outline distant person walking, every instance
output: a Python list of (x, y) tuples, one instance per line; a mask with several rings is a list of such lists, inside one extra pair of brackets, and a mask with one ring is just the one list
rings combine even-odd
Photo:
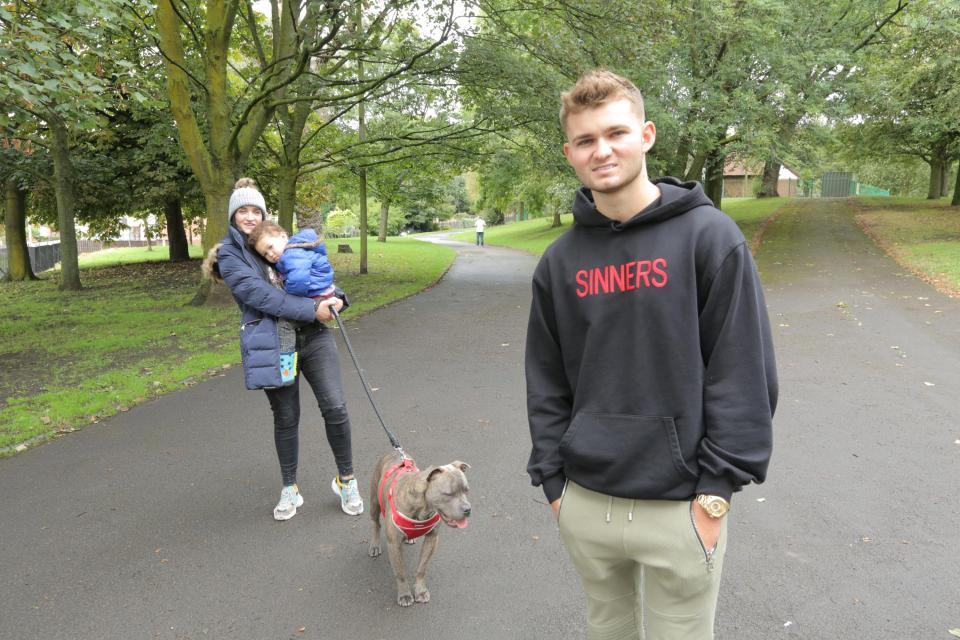
[(656, 140), (655, 124), (645, 120), (641, 93), (629, 80), (603, 70), (587, 73), (562, 97), (561, 124), (567, 139), (562, 151), (584, 186), (575, 193), (574, 225), (545, 251), (535, 271), (526, 346), (527, 404), (533, 448), (527, 468), (534, 485), (541, 486), (558, 519), (560, 534), (587, 593), (588, 635), (590, 639), (706, 640), (713, 637), (714, 618), (726, 545), (726, 516), (732, 494), (748, 483), (764, 481), (772, 447), (772, 418), (777, 398), (777, 381), (769, 320), (758, 276), (748, 245), (735, 223), (713, 206), (697, 182), (682, 183), (672, 178), (649, 181), (644, 157)]
[(476, 238), (476, 246), (484, 246), (484, 230), (486, 225), (486, 221), (482, 217), (478, 215), (475, 220)]
[[(240, 338), (246, 384), (248, 389), (264, 389), (273, 413), (275, 442), (282, 478), (281, 494), (273, 513), (275, 520), (289, 520), (304, 503), (297, 481), (300, 409), (299, 376), (285, 380), (281, 359), (280, 318), (294, 326), (298, 369), (308, 381), (321, 410), (328, 441), (333, 452), (338, 472), (330, 485), (348, 516), (363, 513), (363, 504), (353, 472), (350, 423), (343, 395), (338, 352), (333, 334), (324, 323), (332, 319), (331, 307), (339, 310), (346, 307), (346, 295), (338, 288), (333, 296), (302, 297), (284, 292), (282, 280), (273, 266), (282, 250), (265, 261), (249, 243), (250, 233), (267, 217), (264, 197), (249, 178), (240, 178), (231, 196), (228, 211), (229, 233), (208, 258), (207, 269), (220, 276), (229, 287), (242, 313)], [(332, 285), (333, 275), (331, 268), (327, 285)]]

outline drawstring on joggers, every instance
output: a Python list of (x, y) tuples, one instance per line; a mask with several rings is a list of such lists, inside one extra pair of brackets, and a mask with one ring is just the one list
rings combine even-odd
[[(613, 496), (609, 496), (606, 517), (605, 522), (610, 524), (612, 517), (612, 510), (614, 498)], [(634, 498), (631, 502), (628, 514), (628, 522), (632, 522), (633, 520), (636, 503)]]

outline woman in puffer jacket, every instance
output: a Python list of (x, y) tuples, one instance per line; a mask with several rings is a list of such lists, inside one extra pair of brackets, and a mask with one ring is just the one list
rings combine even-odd
[(247, 245), (250, 233), (266, 216), (265, 200), (250, 178), (241, 178), (236, 184), (228, 207), (229, 225), (228, 234), (208, 257), (204, 270), (224, 279), (241, 311), (241, 350), (247, 388), (264, 389), (273, 412), (275, 441), (283, 484), (280, 499), (274, 510), (275, 520), (289, 520), (304, 503), (297, 482), (300, 407), (299, 380), (286, 381), (280, 371), (280, 323), (285, 320), (294, 327), (299, 370), (311, 386), (323, 416), (327, 438), (333, 452), (338, 470), (330, 485), (340, 501), (342, 510), (350, 516), (363, 513), (363, 504), (353, 472), (350, 423), (343, 394), (338, 351), (332, 331), (323, 323), (332, 320), (331, 306), (339, 311), (347, 305), (345, 294), (337, 288), (330, 297), (315, 300), (285, 292), (275, 268)]

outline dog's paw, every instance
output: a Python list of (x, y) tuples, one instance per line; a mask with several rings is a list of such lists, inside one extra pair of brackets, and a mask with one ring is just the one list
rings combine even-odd
[(430, 594), (429, 590), (424, 587), (415, 587), (414, 589), (415, 595), (414, 600), (419, 603), (426, 603), (430, 601)]
[(412, 605), (414, 601), (413, 595), (408, 592), (406, 593), (399, 593), (397, 599), (398, 604), (402, 607), (408, 607)]
[(373, 558), (380, 556), (382, 552), (380, 545), (370, 545), (368, 549), (368, 555)]
[(411, 545), (415, 545), (417, 541), (414, 537), (414, 539), (408, 539), (406, 538), (403, 540), (404, 544)]

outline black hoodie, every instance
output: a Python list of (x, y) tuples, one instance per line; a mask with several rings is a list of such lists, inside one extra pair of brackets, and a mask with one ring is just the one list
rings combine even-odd
[(709, 201), (699, 185), (666, 178), (655, 181), (662, 197), (626, 222), (612, 221), (597, 210), (590, 191), (581, 187), (574, 202), (574, 225), (545, 251), (535, 271), (526, 347), (527, 404), (533, 446), (527, 470), (534, 485), (542, 485), (549, 502), (561, 497), (566, 477), (591, 490), (623, 498), (686, 500), (701, 492), (728, 498), (748, 482), (763, 482), (772, 447), (772, 419), (777, 397), (777, 378), (768, 316), (755, 264), (739, 227)]

